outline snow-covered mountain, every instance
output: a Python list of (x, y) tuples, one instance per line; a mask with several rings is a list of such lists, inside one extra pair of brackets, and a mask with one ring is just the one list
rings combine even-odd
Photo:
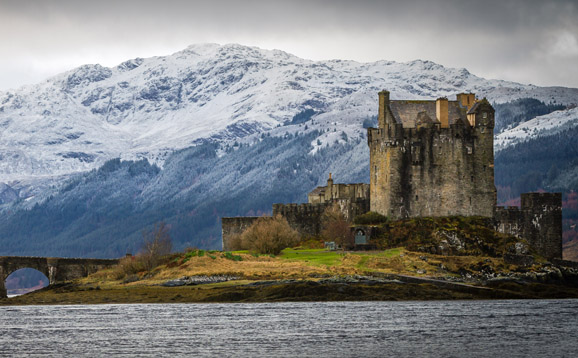
[[(500, 151), (518, 143), (541, 137), (550, 136), (566, 130), (578, 127), (578, 107), (556, 111), (527, 121), (496, 135), (494, 145), (496, 151)], [(577, 151), (578, 149), (578, 143), (575, 143)]]
[(368, 182), (369, 156), (363, 125), (374, 123), (377, 115), (377, 91), (389, 89), (393, 99), (451, 98), (459, 92), (473, 92), (497, 104), (497, 126), (496, 181), (503, 202), (516, 197), (521, 192), (543, 188), (567, 191), (578, 189), (577, 153), (572, 144), (578, 142), (577, 108), (578, 88), (542, 87), (480, 78), (463, 69), (447, 68), (429, 61), (360, 63), (351, 61), (313, 61), (301, 59), (281, 51), (270, 51), (241, 45), (193, 45), (170, 56), (129, 60), (111, 69), (96, 65), (86, 65), (36, 84), (0, 94), (0, 254), (113, 257), (138, 250), (142, 232), (160, 221), (168, 222), (176, 248), (193, 247), (220, 248), (220, 217), (258, 214), (269, 211), (273, 202), (297, 202), (306, 200), (306, 192), (323, 183), (331, 171), (338, 182)]
[[(376, 93), (382, 89), (390, 89), (393, 98), (432, 98), (470, 91), (498, 103), (526, 97), (566, 104), (578, 102), (578, 89), (543, 87), (480, 78), (463, 69), (447, 68), (429, 61), (360, 63), (352, 61), (310, 61), (276, 50), (272, 51), (238, 45), (197, 44), (168, 56), (129, 60), (113, 68), (96, 65), (85, 65), (37, 84), (6, 92), (0, 92), (0, 181), (20, 188), (33, 181), (38, 185), (49, 179), (100, 167), (107, 159), (118, 157), (129, 159), (146, 158), (161, 165), (169, 152), (207, 140), (232, 141), (266, 131), (281, 134), (292, 128), (276, 128), (288, 123), (297, 115), (307, 110), (315, 110), (315, 121), (307, 127), (312, 130), (333, 125), (351, 136), (362, 132), (358, 122), (376, 115)], [(326, 134), (319, 140), (324, 146), (340, 139), (339, 134)]]

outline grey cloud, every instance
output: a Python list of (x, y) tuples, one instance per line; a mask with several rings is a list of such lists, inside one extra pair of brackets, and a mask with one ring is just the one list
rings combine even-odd
[[(569, 63), (578, 58), (574, 44), (578, 39), (578, 7), (576, 1), (535, 1), (531, 0), (473, 1), (469, 0), (397, 1), (247, 0), (194, 1), (174, 0), (90, 1), (68, 0), (19, 1), (0, 0), (0, 32), (7, 34), (0, 49), (0, 56), (16, 59), (10, 63), (25, 63), (42, 56), (55, 69), (68, 58), (89, 62), (103, 62), (110, 65), (130, 57), (166, 54), (197, 42), (239, 43), (281, 49), (312, 59), (343, 58), (367, 61), (382, 59), (404, 61), (417, 58), (433, 60), (445, 65), (467, 68), (479, 75), (542, 84), (560, 84), (578, 87), (578, 76)], [(0, 88), (7, 88), (4, 83), (12, 81), (0, 70)], [(536, 71), (543, 66), (550, 66), (546, 71)], [(556, 75), (565, 70), (566, 76)]]

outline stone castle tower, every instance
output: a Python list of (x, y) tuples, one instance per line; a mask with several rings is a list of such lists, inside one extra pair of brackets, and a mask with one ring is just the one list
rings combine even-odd
[(496, 203), (496, 190), (494, 184), (494, 163), (493, 142), (494, 110), (486, 99), (476, 101), (474, 94), (458, 94), (455, 102), (442, 97), (434, 101), (422, 100), (390, 100), (388, 91), (381, 91), (379, 97), (378, 128), (368, 128), (368, 143), (370, 150), (370, 186), (371, 210), (395, 219), (411, 217), (460, 215), (467, 216), (475, 215), (492, 217)]

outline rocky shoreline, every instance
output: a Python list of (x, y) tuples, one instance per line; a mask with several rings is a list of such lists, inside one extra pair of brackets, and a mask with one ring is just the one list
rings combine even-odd
[(0, 305), (86, 304), (129, 303), (186, 303), (221, 302), (270, 302), (293, 301), (369, 301), (481, 299), (525, 299), (578, 298), (578, 284), (545, 282), (540, 282), (519, 277), (507, 277), (491, 278), (482, 285), (439, 279), (399, 275), (389, 275), (369, 276), (354, 275), (314, 279), (293, 279), (249, 281), (230, 276), (199, 276), (185, 277), (156, 285), (121, 285), (104, 288), (98, 286), (69, 283), (56, 285), (25, 295), (0, 300)]

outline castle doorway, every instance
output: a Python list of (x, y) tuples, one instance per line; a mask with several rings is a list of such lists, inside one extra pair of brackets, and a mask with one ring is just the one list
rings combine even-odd
[(355, 245), (363, 245), (367, 244), (367, 237), (365, 231), (361, 229), (357, 229), (355, 235)]

